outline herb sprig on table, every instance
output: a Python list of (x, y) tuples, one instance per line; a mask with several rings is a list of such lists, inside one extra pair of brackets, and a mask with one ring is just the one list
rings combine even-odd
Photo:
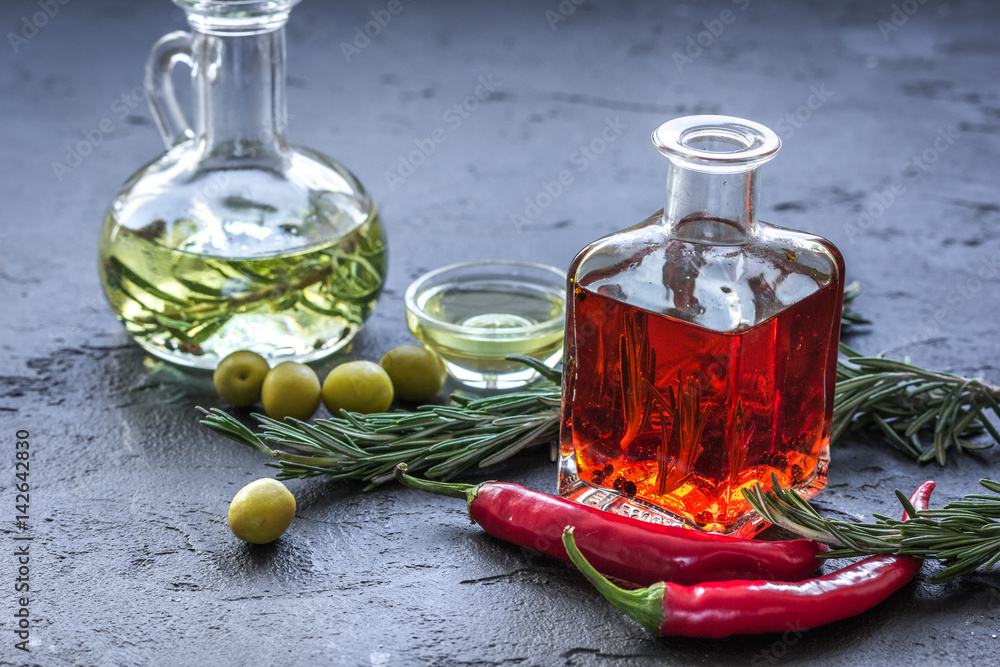
[(906, 521), (875, 514), (875, 523), (862, 523), (824, 518), (794, 492), (781, 488), (777, 479), (773, 478), (774, 490), (764, 492), (760, 486), (745, 492), (745, 497), (752, 507), (768, 522), (835, 547), (820, 557), (837, 558), (886, 553), (908, 554), (922, 559), (941, 560), (945, 568), (928, 579), (928, 583), (939, 583), (950, 580), (979, 568), (988, 568), (1000, 562), (1000, 522), (996, 521), (1000, 516), (1000, 482), (984, 479), (979, 482), (990, 494), (966, 494), (962, 500), (950, 502), (940, 509), (915, 510), (904, 494), (897, 490), (896, 495), (910, 518)]
[(207, 415), (201, 423), (241, 443), (275, 458), (279, 479), (299, 478), (322, 474), (338, 479), (351, 479), (367, 482), (366, 490), (393, 478), (393, 470), (398, 463), (405, 463), (410, 473), (419, 472), (430, 478), (449, 479), (471, 466), (486, 467), (500, 462), (529, 447), (551, 443), (558, 437), (561, 396), (560, 374), (533, 359), (522, 357), (523, 361), (537, 370), (546, 379), (525, 390), (496, 396), (472, 399), (459, 395), (452, 395), (450, 405), (425, 405), (415, 411), (379, 413), (367, 415), (343, 412), (341, 417), (318, 419), (311, 423), (292, 419), (280, 422), (258, 414), (253, 417), (262, 425), (259, 435), (221, 409), (201, 410)]
[[(882, 434), (884, 439), (905, 453), (923, 462), (933, 459), (943, 466), (949, 451), (960, 452), (987, 448), (1000, 441), (1000, 433), (989, 420), (989, 412), (1000, 418), (1000, 387), (990, 385), (983, 380), (918, 367), (904, 361), (865, 356), (842, 344), (843, 357), (838, 361), (832, 439), (836, 440), (846, 430), (862, 427), (872, 427)], [(994, 441), (975, 443), (970, 438), (987, 431)], [(929, 432), (932, 436), (926, 445), (924, 440)]]
[[(472, 399), (454, 394), (449, 405), (428, 405), (411, 412), (402, 411), (365, 415), (347, 413), (312, 423), (290, 420), (284, 423), (254, 414), (261, 428), (256, 432), (221, 409), (204, 410), (203, 425), (273, 458), (279, 479), (324, 475), (367, 482), (367, 489), (390, 480), (396, 463), (406, 463), (411, 472), (446, 480), (471, 467), (491, 466), (529, 447), (553, 443), (558, 437), (560, 413), (560, 374), (529, 358), (520, 358), (543, 374), (544, 380), (520, 391), (492, 397)], [(993, 442), (973, 443), (970, 438), (985, 433), (1000, 444), (1000, 431), (988, 420), (990, 412), (1000, 417), (1000, 389), (982, 381), (918, 367), (904, 361), (864, 356), (842, 345), (843, 357), (838, 362), (832, 439), (851, 429), (866, 428), (875, 431), (888, 443), (922, 462), (933, 459), (944, 466), (947, 454), (991, 447)], [(852, 306), (861, 288), (852, 283), (845, 291), (842, 331), (868, 323)]]

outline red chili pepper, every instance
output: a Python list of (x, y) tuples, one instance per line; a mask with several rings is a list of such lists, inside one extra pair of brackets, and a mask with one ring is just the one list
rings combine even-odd
[[(796, 583), (781, 583), (762, 581), (719, 581), (686, 587), (668, 581), (639, 590), (624, 590), (611, 583), (588, 562), (574, 542), (573, 527), (566, 527), (562, 540), (572, 561), (612, 604), (637, 620), (648, 630), (657, 635), (719, 638), (739, 634), (782, 632), (792, 629), (807, 629), (856, 615), (873, 607), (910, 581), (920, 569), (922, 561), (912, 556), (894, 554), (873, 556), (827, 575)], [(916, 510), (926, 509), (935, 482), (926, 482), (909, 498)]]
[(735, 578), (749, 578), (796, 582), (814, 573), (820, 564), (817, 554), (826, 550), (826, 546), (807, 539), (773, 542), (715, 535), (679, 527), (653, 524), (622, 516), (508, 483), (488, 482), (477, 485), (444, 483), (418, 479), (405, 474), (405, 464), (396, 467), (396, 478), (406, 485), (439, 494), (466, 499), (471, 519), (492, 536), (563, 560), (569, 560), (561, 539), (563, 527), (574, 524), (580, 540), (580, 548), (593, 563), (608, 575), (642, 585), (665, 581), (689, 584)]

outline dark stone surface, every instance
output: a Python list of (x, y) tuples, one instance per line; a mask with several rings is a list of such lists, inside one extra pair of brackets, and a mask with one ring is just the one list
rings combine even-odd
[[(143, 100), (121, 119), (114, 101), (139, 87), (147, 48), (164, 32), (184, 28), (181, 11), (168, 2), (70, 1), (15, 52), (9, 37), (45, 3), (9, 0), (0, 7), (0, 202), (0, 459), (0, 536), (0, 662), (44, 664), (549, 665), (672, 664), (988, 664), (1000, 648), (1000, 585), (994, 574), (978, 574), (941, 587), (918, 581), (869, 613), (794, 637), (767, 636), (721, 641), (655, 639), (608, 605), (570, 568), (494, 541), (468, 522), (461, 503), (391, 486), (363, 495), (356, 486), (313, 480), (290, 483), (300, 507), (287, 536), (268, 548), (244, 546), (229, 533), (225, 517), (229, 500), (241, 485), (270, 473), (261, 457), (198, 426), (193, 406), (215, 404), (208, 382), (151, 360), (130, 342), (104, 302), (95, 268), (97, 236), (106, 205), (130, 172), (162, 149)], [(390, 239), (391, 267), (387, 295), (351, 350), (316, 366), (322, 372), (345, 358), (374, 358), (407, 338), (401, 295), (410, 280), (426, 269), (465, 259), (509, 257), (566, 266), (579, 247), (601, 234), (633, 224), (661, 206), (665, 165), (647, 138), (659, 121), (693, 112), (719, 112), (755, 119), (779, 129), (786, 145), (765, 171), (762, 218), (828, 236), (843, 249), (851, 277), (867, 286), (858, 306), (875, 321), (852, 345), (1000, 382), (997, 156), (1000, 152), (1000, 12), (994, 2), (647, 2), (585, 2), (552, 28), (547, 15), (559, 2), (412, 2), (348, 64), (339, 47), (386, 2), (327, 3), (309, 0), (295, 10), (289, 28), (291, 140), (329, 152), (354, 170), (382, 205)], [(850, 517), (897, 510), (891, 491), (936, 477), (939, 503), (973, 490), (979, 477), (997, 476), (998, 450), (923, 467), (858, 434), (836, 444), (822, 510)], [(13, 457), (16, 430), (31, 432), (31, 654), (14, 650)], [(554, 492), (555, 468), (538, 450), (490, 474)], [(384, 175), (438, 126), (448, 137), (413, 175), (392, 188)], [(52, 166), (107, 117), (114, 126), (76, 168), (57, 179)], [(443, 114), (473, 92), (481, 75), (499, 82), (492, 97), (454, 128)], [(565, 168), (575, 180), (526, 226), (511, 222)], [(735, 18), (681, 69), (674, 61), (726, 10)], [(574, 160), (610, 120), (625, 128), (593, 161)], [(906, 160), (927, 151), (934, 163), (916, 169)], [(878, 210), (896, 180), (906, 191)], [(857, 217), (866, 211), (880, 214), (863, 230)]]

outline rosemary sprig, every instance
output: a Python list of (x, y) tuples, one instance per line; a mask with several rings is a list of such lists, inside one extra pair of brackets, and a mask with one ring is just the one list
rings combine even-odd
[(206, 416), (200, 423), (240, 443), (255, 449), (275, 459), (270, 465), (279, 469), (278, 479), (301, 478), (324, 474), (336, 479), (351, 479), (367, 482), (366, 490), (390, 480), (396, 463), (405, 463), (411, 472), (421, 472), (428, 478), (449, 479), (471, 466), (486, 467), (500, 462), (529, 447), (550, 443), (558, 437), (561, 395), (560, 374), (532, 359), (517, 357), (535, 369), (547, 379), (522, 391), (474, 399), (455, 394), (450, 405), (425, 405), (412, 412), (393, 412), (364, 415), (344, 412), (338, 417), (307, 422), (292, 420), (283, 423), (257, 414), (252, 416), (262, 425), (259, 435), (221, 409), (201, 410)]
[(931, 583), (941, 583), (980, 568), (988, 569), (1000, 562), (1000, 505), (1000, 482), (984, 479), (979, 482), (991, 494), (967, 494), (960, 500), (947, 503), (942, 509), (915, 511), (904, 494), (896, 489), (895, 494), (910, 517), (907, 521), (875, 514), (875, 523), (860, 523), (824, 518), (794, 492), (781, 488), (773, 476), (774, 490), (764, 492), (759, 485), (745, 492), (744, 496), (752, 507), (766, 520), (800, 535), (807, 536), (835, 547), (821, 557), (836, 558), (885, 553), (907, 554), (926, 560), (940, 560), (945, 567), (927, 580)]
[[(832, 436), (833, 441), (849, 428), (874, 427), (892, 444), (905, 453), (923, 462), (935, 459), (944, 466), (949, 450), (960, 452), (991, 447), (993, 443), (974, 443), (968, 439), (986, 430), (995, 442), (1000, 443), (1000, 433), (989, 419), (989, 411), (1000, 418), (1000, 387), (992, 386), (985, 381), (921, 368), (905, 362), (887, 359), (881, 356), (867, 357), (842, 344), (841, 351), (846, 357), (838, 361)], [(929, 431), (933, 432), (932, 442), (925, 447), (920, 435)]]
[[(861, 428), (872, 430), (894, 447), (923, 463), (932, 460), (945, 465), (949, 451), (957, 453), (987, 448), (1000, 441), (1000, 431), (989, 421), (989, 412), (1000, 417), (1000, 387), (989, 385), (986, 381), (918, 367), (907, 362), (887, 359), (882, 356), (864, 356), (842, 343), (838, 363), (831, 440), (837, 440), (845, 431)], [(871, 323), (854, 309), (853, 303), (861, 291), (860, 283), (852, 282), (845, 287), (841, 327), (842, 335), (849, 335), (855, 326)], [(973, 442), (969, 439), (986, 431), (994, 442)]]

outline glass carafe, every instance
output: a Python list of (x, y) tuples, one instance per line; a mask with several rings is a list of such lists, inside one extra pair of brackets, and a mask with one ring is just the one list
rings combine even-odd
[[(153, 46), (146, 69), (145, 90), (168, 151), (132, 175), (110, 205), (100, 241), (100, 274), (110, 304), (135, 340), (150, 353), (181, 365), (211, 368), (233, 350), (252, 349), (271, 359), (306, 361), (328, 355), (351, 341), (376, 304), (386, 275), (386, 249), (376, 207), (355, 177), (337, 162), (313, 150), (289, 145), (286, 140), (285, 59), (285, 25), (296, 0), (173, 0), (186, 11), (191, 32), (171, 32)], [(195, 127), (190, 128), (172, 90), (171, 73), (177, 62), (191, 67)]]
[(726, 116), (693, 116), (666, 122), (653, 133), (654, 145), (669, 158), (666, 207), (638, 225), (595, 241), (579, 254), (570, 267), (559, 493), (581, 502), (645, 520), (682, 524), (714, 532), (751, 536), (763, 524), (743, 498), (742, 491), (759, 483), (770, 489), (772, 475), (807, 498), (817, 494), (826, 481), (844, 276), (842, 256), (831, 243), (815, 235), (772, 226), (757, 219), (759, 167), (776, 154), (781, 142), (771, 130), (756, 123)]

